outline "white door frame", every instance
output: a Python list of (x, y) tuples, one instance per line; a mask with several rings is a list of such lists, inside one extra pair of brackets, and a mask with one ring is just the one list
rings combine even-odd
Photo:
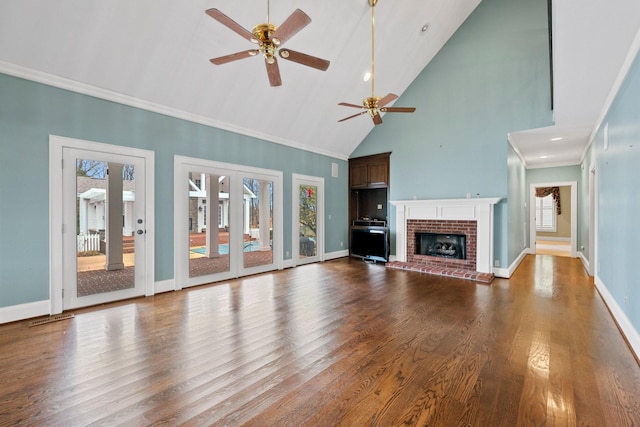
[(591, 276), (597, 277), (598, 271), (597, 241), (598, 231), (598, 193), (597, 188), (598, 184), (597, 175), (597, 169), (595, 164), (591, 166), (589, 173), (589, 267), (588, 271)]
[(565, 182), (544, 182), (530, 183), (530, 198), (529, 202), (530, 224), (530, 237), (529, 235), (530, 248), (529, 252), (532, 254), (536, 254), (536, 247), (535, 243), (536, 239), (535, 209), (536, 203), (535, 188), (540, 187), (571, 186), (571, 235), (570, 239), (571, 251), (571, 257), (577, 257), (577, 213), (578, 209), (577, 202), (577, 181), (567, 181)]
[(90, 151), (99, 153), (143, 158), (145, 163), (145, 228), (146, 232), (145, 236), (146, 250), (144, 254), (144, 265), (139, 273), (136, 269), (136, 276), (141, 278), (144, 282), (144, 293), (148, 296), (154, 294), (154, 232), (155, 228), (154, 219), (154, 153), (151, 151), (58, 136), (50, 135), (49, 140), (49, 218), (50, 248), (49, 252), (50, 284), (50, 314), (62, 313), (64, 306), (63, 302), (64, 280), (64, 260), (63, 252), (65, 232), (75, 232), (75, 226), (64, 224), (63, 177), (63, 167), (75, 167), (75, 165), (63, 165), (63, 149), (68, 148)]
[[(324, 228), (324, 178), (297, 174), (292, 174), (292, 258), (293, 266), (321, 261), (325, 260), (324, 247), (324, 241), (325, 237)], [(313, 257), (308, 257), (304, 259), (300, 259), (299, 248), (299, 192), (298, 190), (300, 185), (309, 185), (318, 187), (317, 202), (317, 249), (317, 255)]]
[[(282, 172), (278, 171), (175, 155), (174, 160), (174, 273), (176, 290), (201, 284), (272, 270), (271, 266), (279, 270), (283, 269), (283, 195)], [(189, 277), (189, 269), (188, 214), (187, 210), (189, 194), (187, 183), (189, 172), (222, 173), (230, 177), (231, 187), (229, 194), (237, 194), (232, 210), (231, 227), (239, 227), (239, 231), (232, 229), (230, 233), (230, 238), (236, 235), (242, 236), (244, 222), (242, 205), (243, 201), (243, 186), (241, 177), (249, 175), (273, 181), (273, 226), (275, 231), (273, 237), (273, 264), (263, 267), (244, 268), (242, 264), (243, 259), (242, 244), (233, 246), (237, 252), (231, 258), (230, 271), (213, 275), (193, 277)]]

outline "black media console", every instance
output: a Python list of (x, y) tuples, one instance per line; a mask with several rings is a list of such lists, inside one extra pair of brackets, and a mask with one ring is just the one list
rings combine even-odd
[(352, 256), (360, 257), (366, 261), (376, 261), (385, 262), (389, 261), (390, 243), (389, 229), (386, 225), (386, 221), (368, 220), (355, 220), (351, 228), (351, 247), (350, 252)]

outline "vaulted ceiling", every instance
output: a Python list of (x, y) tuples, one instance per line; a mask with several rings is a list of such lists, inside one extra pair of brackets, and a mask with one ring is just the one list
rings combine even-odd
[[(358, 104), (371, 94), (371, 82), (363, 82), (363, 74), (371, 69), (371, 10), (367, 0), (296, 1), (290, 0), (197, 0), (186, 2), (167, 0), (55, 0), (3, 0), (0, 4), (0, 72), (27, 77), (287, 145), (346, 159), (374, 126), (367, 115), (341, 123), (337, 121), (358, 111), (338, 104), (343, 101)], [(615, 11), (603, 29), (590, 23), (598, 18), (594, 5), (587, 7), (578, 0), (570, 0), (554, 7), (554, 48), (556, 127), (512, 134), (509, 138), (531, 167), (540, 164), (541, 147), (558, 153), (568, 148), (558, 163), (577, 163), (637, 29), (638, 16), (624, 17), (630, 22), (621, 26), (616, 11), (627, 10), (630, 0), (607, 0), (607, 8)], [(478, 4), (481, 0), (379, 0), (375, 10), (375, 95), (402, 94)], [(214, 6), (247, 30), (266, 21), (268, 4), (270, 22), (278, 26), (297, 8), (301, 8), (313, 21), (285, 43), (288, 48), (331, 61), (328, 71), (324, 72), (279, 58), (282, 86), (270, 87), (263, 57), (259, 55), (222, 65), (212, 65), (208, 59), (256, 47), (204, 13)], [(572, 144), (545, 146), (546, 139), (564, 135)], [(589, 67), (581, 79), (575, 79), (576, 68)], [(579, 49), (587, 39), (592, 50)]]

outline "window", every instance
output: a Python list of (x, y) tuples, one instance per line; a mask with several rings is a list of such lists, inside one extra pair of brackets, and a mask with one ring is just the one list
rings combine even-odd
[(556, 204), (551, 194), (545, 197), (536, 197), (536, 213), (535, 217), (536, 223), (536, 230), (544, 232), (556, 232), (556, 221), (557, 217), (556, 210)]

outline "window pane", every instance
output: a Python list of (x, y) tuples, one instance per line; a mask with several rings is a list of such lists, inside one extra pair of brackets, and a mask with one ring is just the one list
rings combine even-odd
[(536, 198), (536, 229), (540, 231), (552, 232), (556, 232), (556, 208), (555, 201), (551, 195), (541, 198)]

